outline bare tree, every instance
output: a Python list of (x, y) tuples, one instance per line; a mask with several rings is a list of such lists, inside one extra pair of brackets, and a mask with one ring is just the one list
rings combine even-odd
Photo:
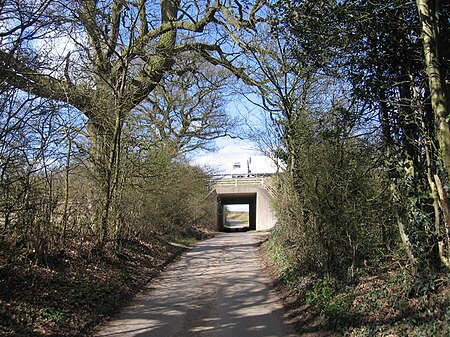
[(190, 1), (182, 2), (177, 0), (147, 1), (96, 1), (86, 0), (51, 2), (44, 1), (30, 2), (16, 2), (7, 0), (2, 8), (2, 26), (0, 32), (3, 42), (0, 51), (1, 81), (35, 95), (65, 102), (75, 107), (87, 117), (91, 158), (94, 164), (100, 192), (101, 213), (99, 217), (100, 244), (108, 238), (108, 223), (116, 189), (120, 176), (120, 145), (124, 122), (132, 109), (145, 100), (176, 62), (178, 57), (186, 52), (199, 52), (211, 62), (233, 69), (233, 60), (237, 50), (230, 36), (233, 31), (252, 29), (258, 20), (258, 12), (262, 7), (262, 2), (245, 3), (238, 1)]
[(212, 149), (212, 140), (232, 134), (236, 123), (234, 118), (229, 116), (225, 108), (228, 99), (226, 91), (230, 81), (230, 73), (226, 70), (214, 67), (207, 63), (201, 62), (192, 55), (192, 58), (178, 64), (164, 78), (144, 102), (133, 111), (133, 119), (130, 124), (137, 142), (143, 147), (164, 147), (174, 156), (183, 155), (198, 149), (207, 150)]

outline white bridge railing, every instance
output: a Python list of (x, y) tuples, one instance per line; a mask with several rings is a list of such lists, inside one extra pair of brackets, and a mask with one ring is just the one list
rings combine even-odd
[(263, 186), (264, 182), (264, 178), (262, 177), (260, 178), (224, 178), (211, 180), (212, 185), (217, 186), (242, 186), (255, 185), (259, 185)]
[(273, 198), (276, 194), (276, 190), (272, 187), (271, 180), (271, 175), (263, 175), (265, 176), (245, 177), (237, 177), (233, 178), (227, 177), (221, 177), (214, 179), (210, 180), (211, 187), (214, 188), (220, 186), (261, 186), (268, 191), (268, 192)]

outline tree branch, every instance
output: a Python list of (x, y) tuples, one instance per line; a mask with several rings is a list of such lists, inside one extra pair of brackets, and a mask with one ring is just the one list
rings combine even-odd
[(0, 63), (2, 70), (0, 73), (0, 81), (8, 83), (15, 87), (34, 95), (68, 103), (83, 111), (88, 111), (91, 104), (91, 100), (90, 95), (83, 94), (82, 89), (68, 81), (57, 79), (48, 75), (44, 75), (39, 73), (2, 50), (0, 50)]

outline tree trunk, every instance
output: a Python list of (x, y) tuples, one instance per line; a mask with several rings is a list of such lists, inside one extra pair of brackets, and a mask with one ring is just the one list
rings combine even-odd
[(438, 54), (439, 46), (441, 42), (439, 36), (439, 16), (440, 0), (416, 0), (417, 5), (422, 27), (422, 36), (424, 52), (426, 71), (428, 77), (432, 108), (433, 110), (437, 127), (437, 136), (441, 152), (442, 159), (448, 175), (450, 178), (450, 127), (448, 121), (448, 109), (445, 94), (444, 80), (441, 72), (440, 63), (440, 58)]
[(69, 196), (70, 184), (69, 186), (70, 180), (70, 166), (71, 156), (72, 140), (70, 135), (66, 129), (67, 143), (67, 150), (66, 163), (64, 175), (65, 184), (64, 189), (64, 195), (63, 218), (63, 234), (62, 241), (63, 247), (67, 246), (66, 245), (67, 228), (68, 222)]
[(434, 179), (437, 190), (441, 204), (441, 206), (444, 212), (444, 217), (446, 225), (445, 228), (445, 241), (438, 241), (439, 255), (442, 263), (448, 268), (450, 268), (450, 261), (447, 254), (448, 249), (450, 242), (450, 229), (448, 225), (450, 222), (450, 204), (439, 176), (435, 173)]
[[(441, 40), (439, 32), (439, 12), (441, 5), (440, 0), (416, 0), (419, 15), (422, 26), (422, 37), (426, 70), (428, 78), (431, 102), (435, 120), (437, 137), (439, 143), (440, 153), (447, 175), (450, 179), (450, 127), (448, 121), (448, 110), (444, 80), (440, 65), (441, 59), (438, 51), (447, 43)], [(439, 197), (444, 213), (445, 227), (447, 232), (450, 225), (449, 204), (447, 193), (443, 187), (439, 176), (434, 175), (434, 179)], [(439, 242), (439, 250), (441, 261), (449, 268), (449, 262), (444, 255), (442, 242)]]
[(122, 130), (124, 121), (124, 115), (120, 107), (120, 103), (113, 102), (108, 110), (103, 108), (102, 118), (92, 119), (88, 129), (91, 137), (91, 146), (90, 153), (94, 166), (94, 174), (97, 181), (98, 191), (99, 213), (97, 217), (99, 223), (97, 227), (99, 231), (98, 235), (98, 244), (102, 247), (109, 238), (109, 233), (111, 214), (116, 186), (120, 173), (120, 163), (119, 159), (120, 151)]

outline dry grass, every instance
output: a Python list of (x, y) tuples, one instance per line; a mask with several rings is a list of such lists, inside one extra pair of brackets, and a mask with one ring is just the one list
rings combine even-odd
[(249, 220), (249, 213), (247, 212), (242, 212), (234, 211), (227, 214), (227, 219), (231, 219), (243, 222), (248, 222)]

